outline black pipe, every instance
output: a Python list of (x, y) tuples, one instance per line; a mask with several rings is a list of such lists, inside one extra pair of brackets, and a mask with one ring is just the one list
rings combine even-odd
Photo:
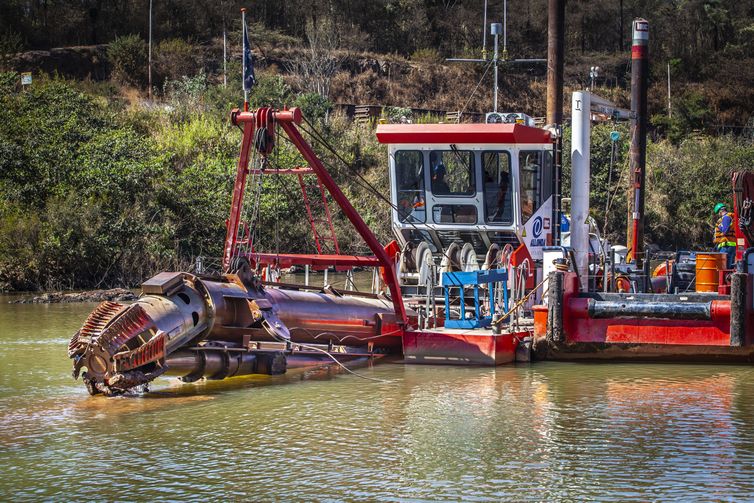
[(628, 221), (628, 245), (638, 268), (642, 269), (643, 255), (644, 217), (645, 199), (647, 115), (647, 95), (649, 68), (648, 51), (649, 36), (647, 20), (638, 18), (634, 20), (633, 27), (631, 90), (631, 142), (629, 156), (631, 189), (628, 203), (631, 210)]
[(563, 117), (564, 56), (565, 8), (566, 0), (548, 0), (548, 51), (546, 120), (549, 125), (561, 125)]
[(167, 374), (180, 376), (181, 380), (185, 382), (193, 382), (203, 377), (208, 379), (215, 380), (241, 375), (260, 374), (275, 375), (285, 373), (286, 367), (285, 354), (281, 351), (245, 351), (240, 348), (230, 348), (226, 349), (197, 347), (192, 349), (180, 350), (170, 355), (166, 359)]
[(553, 246), (561, 246), (561, 231), (562, 209), (562, 151), (563, 147), (562, 130), (562, 126), (556, 125), (557, 135), (553, 143), (553, 152), (554, 156), (553, 163), (552, 198), (553, 197), (552, 215), (553, 221)]
[(750, 254), (754, 253), (754, 247), (746, 249), (743, 253), (741, 261), (738, 264), (739, 272), (743, 272), (748, 274), (748, 264), (749, 260), (748, 259)]
[(642, 293), (650, 293), (651, 288), (650, 273), (650, 260), (649, 251), (650, 250), (646, 249), (644, 255), (645, 259), (643, 262), (643, 276)]
[(609, 301), (597, 301), (589, 298), (588, 305), (588, 313), (591, 318), (599, 319), (614, 318), (655, 318), (681, 320), (711, 320), (711, 302), (704, 303), (698, 302), (679, 302), (675, 303), (665, 302), (631, 302)]
[(747, 282), (749, 274), (741, 272), (731, 274), (730, 338), (730, 346), (742, 346), (745, 344), (747, 311), (746, 307), (747, 297)]
[(548, 285), (548, 316), (547, 339), (550, 342), (563, 342), (564, 338), (563, 329), (563, 295), (564, 273), (559, 271), (552, 271), (549, 276)]

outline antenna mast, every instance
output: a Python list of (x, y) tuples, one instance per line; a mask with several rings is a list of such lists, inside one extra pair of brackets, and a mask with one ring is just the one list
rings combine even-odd
[(498, 69), (499, 51), (498, 52), (499, 45), (499, 35), (502, 30), (502, 27), (500, 23), (491, 23), (491, 34), (494, 35), (494, 54), (493, 58), (494, 70), (494, 95), (493, 112), (498, 112)]
[(508, 56), (507, 47), (507, 0), (504, 0), (503, 19), (503, 61), (507, 60)]
[(483, 27), (483, 42), (482, 55), (482, 59), (486, 60), (487, 56), (486, 43), (486, 36), (487, 16), (487, 12), (488, 0), (485, 0), (484, 3)]

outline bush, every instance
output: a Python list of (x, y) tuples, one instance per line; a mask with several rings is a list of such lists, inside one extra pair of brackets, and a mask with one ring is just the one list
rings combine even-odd
[(23, 50), (23, 41), (21, 36), (17, 32), (9, 31), (0, 35), (0, 71), (8, 70), (12, 70), (12, 61), (16, 54)]
[(169, 39), (159, 43), (156, 47), (154, 53), (154, 82), (159, 84), (169, 80), (176, 80), (181, 78), (194, 76), (200, 68), (201, 64), (201, 60), (197, 56), (196, 47), (189, 43), (181, 39)]
[(433, 64), (438, 64), (444, 62), (442, 57), (437, 49), (431, 48), (421, 48), (423, 49), (418, 49), (412, 53), (410, 59), (418, 63)]
[(188, 117), (204, 110), (204, 95), (208, 88), (207, 76), (201, 73), (192, 77), (184, 76), (176, 80), (166, 80), (163, 86), (163, 93), (166, 101), (170, 104), (170, 108), (174, 113), (175, 119), (184, 120)]
[(298, 96), (293, 102), (295, 106), (300, 108), (305, 118), (311, 122), (322, 121), (332, 108), (331, 102), (327, 99), (316, 93), (306, 93)]
[(146, 42), (137, 35), (130, 35), (116, 38), (109, 46), (107, 50), (107, 55), (112, 65), (112, 78), (119, 82), (137, 87), (143, 87), (146, 82), (148, 58)]
[(412, 108), (387, 106), (383, 110), (383, 115), (389, 122), (394, 123), (398, 123), (403, 122), (404, 119), (410, 121), (411, 121), (413, 117), (413, 113)]
[(291, 89), (285, 82), (281, 76), (267, 73), (261, 73), (257, 72), (257, 83), (253, 88), (249, 98), (251, 108), (267, 106), (272, 106), (277, 108), (281, 108), (288, 103), (291, 98)]

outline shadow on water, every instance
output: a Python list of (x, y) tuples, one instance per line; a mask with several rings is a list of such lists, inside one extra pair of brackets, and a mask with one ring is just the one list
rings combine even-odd
[[(150, 412), (213, 400), (229, 394), (259, 388), (293, 385), (308, 382), (329, 381), (341, 376), (351, 376), (349, 372), (333, 363), (314, 367), (295, 368), (282, 375), (273, 376), (265, 375), (253, 375), (236, 377), (220, 380), (209, 380), (203, 379), (193, 383), (185, 383), (176, 378), (160, 378), (153, 383), (149, 391), (141, 393), (133, 393), (117, 397), (93, 396), (88, 395), (72, 402), (71, 406), (77, 410), (86, 412), (99, 411), (111, 416), (136, 412)], [(389, 363), (385, 360), (375, 363), (365, 358), (349, 362), (348, 369), (361, 375), (378, 364)], [(61, 405), (58, 398), (51, 405)], [(59, 408), (52, 407), (56, 412)]]

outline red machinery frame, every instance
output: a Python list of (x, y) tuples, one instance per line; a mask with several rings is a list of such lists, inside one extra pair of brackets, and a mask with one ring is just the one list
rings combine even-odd
[(234, 187), (230, 215), (228, 221), (223, 257), (223, 271), (228, 271), (239, 244), (238, 236), (247, 178), (250, 171), (248, 167), (250, 154), (257, 131), (263, 127), (266, 132), (266, 145), (258, 150), (263, 157), (270, 153), (274, 140), (274, 131), (277, 124), (283, 130), (323, 185), (373, 253), (374, 257), (343, 255), (273, 254), (280, 264), (304, 264), (354, 266), (380, 266), (384, 269), (383, 277), (388, 286), (396, 315), (403, 330), (407, 327), (407, 316), (396, 274), (394, 261), (343, 193), (296, 126), (302, 123), (302, 114), (298, 108), (275, 110), (269, 107), (264, 107), (252, 112), (235, 109), (231, 112), (231, 122), (235, 125), (243, 125), (243, 136)]

